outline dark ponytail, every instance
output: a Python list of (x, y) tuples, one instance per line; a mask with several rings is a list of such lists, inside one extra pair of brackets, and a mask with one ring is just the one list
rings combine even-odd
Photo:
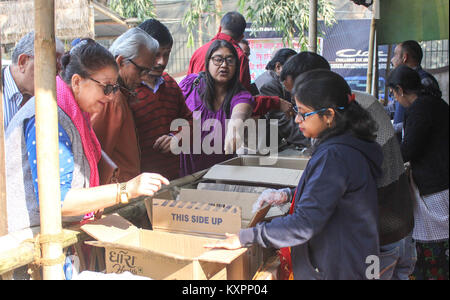
[(61, 78), (69, 85), (71, 84), (71, 79), (74, 74), (79, 74), (81, 77), (86, 78), (105, 67), (110, 66), (118, 70), (117, 64), (112, 54), (104, 47), (93, 40), (88, 38), (86, 38), (77, 43), (72, 49), (64, 54), (61, 59), (62, 68), (60, 74)]
[[(350, 88), (345, 80), (339, 75), (331, 71), (322, 69), (316, 69), (304, 73), (297, 78), (294, 85), (294, 94), (297, 100), (306, 106), (313, 108), (315, 110), (319, 110), (325, 108), (331, 108), (335, 110), (334, 126), (323, 131), (318, 138), (318, 144), (329, 138), (346, 133), (350, 133), (357, 138), (367, 141), (375, 141), (377, 128), (376, 122), (372, 118), (370, 114), (356, 102)], [(320, 117), (328, 113), (328, 111), (319, 113)]]

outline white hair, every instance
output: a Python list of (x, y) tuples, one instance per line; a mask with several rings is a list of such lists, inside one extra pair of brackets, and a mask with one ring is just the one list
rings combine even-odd
[(109, 50), (112, 53), (114, 57), (121, 56), (127, 59), (134, 59), (139, 55), (139, 51), (142, 46), (146, 47), (150, 52), (156, 52), (159, 47), (159, 43), (142, 29), (136, 27), (128, 30), (116, 39), (110, 47)]

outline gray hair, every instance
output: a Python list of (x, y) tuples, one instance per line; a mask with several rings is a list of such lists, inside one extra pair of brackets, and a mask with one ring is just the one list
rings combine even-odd
[(12, 60), (12, 64), (16, 64), (18, 63), (18, 59), (21, 54), (25, 54), (29, 56), (34, 56), (34, 38), (35, 34), (33, 30), (20, 39), (19, 41), (16, 45), (13, 51), (11, 59)]
[[(34, 56), (34, 46), (35, 32), (31, 31), (20, 39), (19, 41), (16, 45), (13, 51), (11, 59), (13, 64), (17, 64), (18, 63), (18, 59), (21, 54), (24, 54), (30, 56)], [(55, 39), (55, 43), (56, 51), (57, 53), (59, 49), (59, 52), (64, 53), (64, 45), (60, 39), (56, 38)]]
[(146, 47), (149, 51), (153, 52), (157, 51), (159, 47), (159, 43), (142, 29), (136, 27), (128, 30), (116, 39), (110, 47), (109, 50), (115, 58), (120, 55), (127, 59), (133, 59), (137, 57), (142, 46)]

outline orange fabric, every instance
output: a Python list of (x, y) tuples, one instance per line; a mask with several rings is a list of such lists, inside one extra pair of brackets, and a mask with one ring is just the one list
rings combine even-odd
[[(280, 266), (278, 272), (278, 279), (281, 280), (292, 280), (294, 279), (293, 272), (291, 254), (291, 247), (284, 247), (286, 248), (281, 248), (278, 253), (279, 255), (280, 262)], [(290, 207), (289, 214), (293, 214), (294, 210), (295, 203), (296, 191), (295, 191), (292, 202)]]
[(100, 143), (102, 148), (111, 159), (116, 163), (119, 168), (119, 173), (118, 180), (121, 182), (127, 181), (140, 174), (140, 154), (139, 150), (135, 124), (132, 113), (128, 105), (127, 98), (122, 92), (118, 92), (114, 101), (107, 103), (102, 111), (91, 115), (92, 126)]

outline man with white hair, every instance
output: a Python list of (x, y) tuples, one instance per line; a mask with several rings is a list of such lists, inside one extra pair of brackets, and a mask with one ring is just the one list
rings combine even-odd
[[(12, 55), (12, 64), (2, 69), (2, 81), (4, 86), (3, 93), (4, 128), (5, 132), (10, 121), (17, 112), (34, 94), (34, 31), (27, 34), (19, 40), (14, 49)], [(57, 69), (58, 67), (58, 58), (60, 59), (64, 51), (64, 45), (60, 40), (56, 39), (56, 47)]]
[[(141, 85), (141, 83), (151, 71), (159, 46), (158, 42), (140, 28), (131, 28), (115, 40), (109, 50), (114, 56), (119, 67), (119, 74), (118, 83), (120, 87), (120, 93), (117, 93), (115, 100), (106, 104), (101, 112), (91, 115), (92, 126), (101, 145), (102, 150), (115, 162), (119, 168), (119, 182), (127, 181), (140, 174), (140, 155), (134, 120), (132, 112), (129, 106), (129, 102), (136, 101), (136, 94), (134, 90)], [(101, 182), (102, 185), (110, 182)]]

